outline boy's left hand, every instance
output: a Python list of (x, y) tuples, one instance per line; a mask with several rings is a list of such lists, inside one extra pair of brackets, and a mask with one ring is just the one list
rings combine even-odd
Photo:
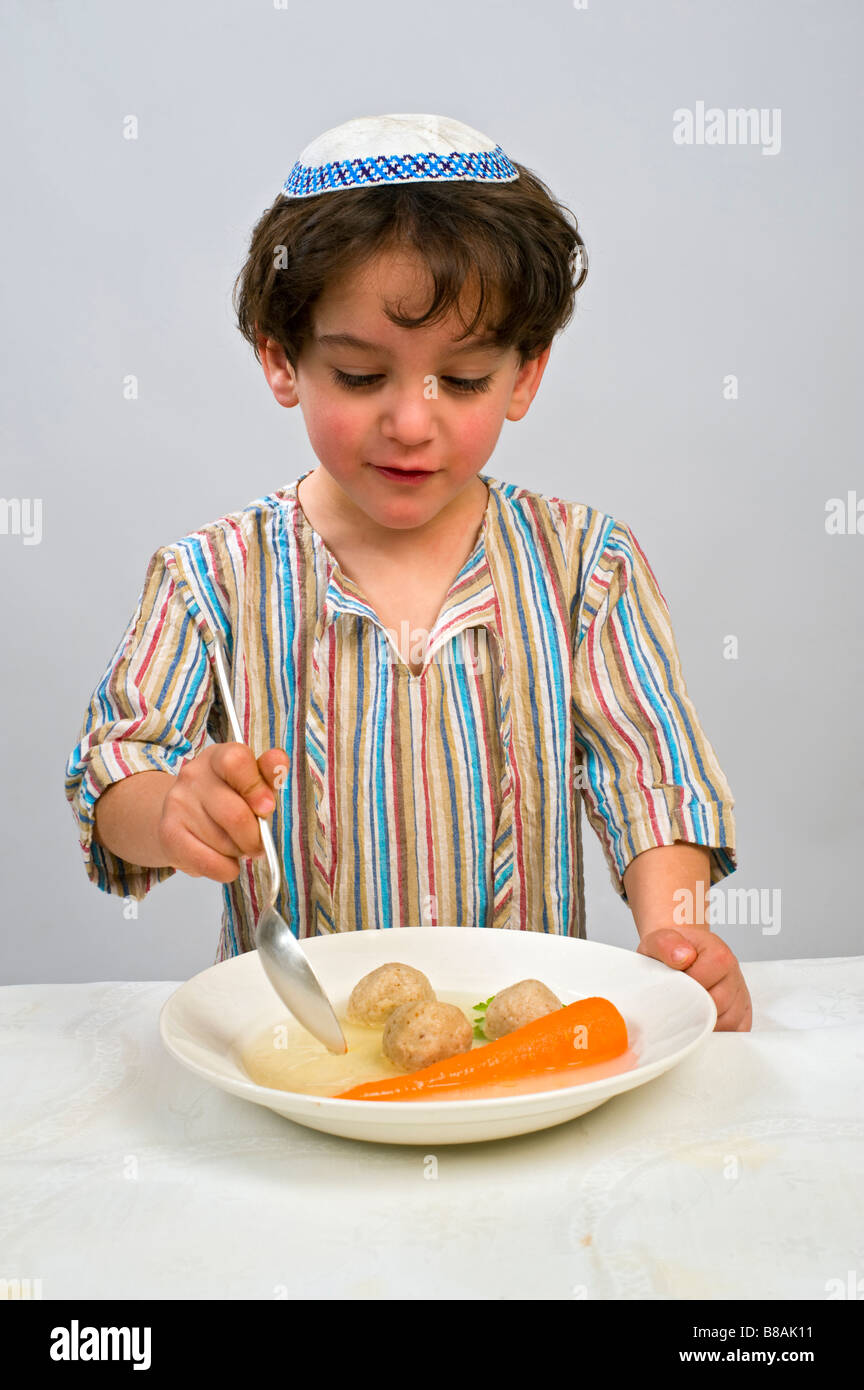
[[(636, 951), (661, 961), (675, 970), (682, 970), (700, 983), (709, 993), (714, 1001), (718, 1016), (714, 1031), (750, 1031), (752, 1023), (752, 1002), (737, 959), (726, 943), (707, 928), (681, 926), (673, 928), (663, 928), (648, 932), (641, 940)], [(685, 955), (680, 959), (673, 958), (673, 950), (688, 947)]]

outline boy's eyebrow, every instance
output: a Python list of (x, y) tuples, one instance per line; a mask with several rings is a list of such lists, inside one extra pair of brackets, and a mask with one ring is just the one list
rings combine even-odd
[[(316, 335), (315, 341), (320, 346), (340, 346), (363, 350), (370, 350), (389, 355), (389, 350), (383, 345), (377, 344), (348, 333), (333, 333), (329, 334)], [(499, 344), (493, 334), (472, 339), (450, 349), (450, 355), (457, 355), (471, 351), (492, 348), (502, 352), (507, 350)]]

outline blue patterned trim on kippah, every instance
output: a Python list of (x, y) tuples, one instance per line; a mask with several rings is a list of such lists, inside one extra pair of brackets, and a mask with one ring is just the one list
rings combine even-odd
[(499, 145), (491, 152), (459, 152), (443, 155), (432, 153), (372, 156), (333, 162), (313, 167), (305, 166), (298, 161), (280, 190), (282, 195), (290, 197), (304, 197), (335, 190), (389, 183), (403, 183), (413, 181), (482, 180), (503, 182), (518, 179), (518, 171)]

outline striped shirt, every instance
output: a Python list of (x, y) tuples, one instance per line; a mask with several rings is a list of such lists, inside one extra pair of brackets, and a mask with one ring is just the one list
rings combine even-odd
[[(224, 637), (239, 724), (256, 756), (273, 747), (287, 750), (291, 765), (271, 823), (285, 874), (276, 908), (300, 938), (333, 931), (413, 925), (485, 926), (586, 936), (580, 807), (600, 840), (614, 888), (627, 902), (621, 874), (640, 851), (681, 840), (710, 847), (711, 885), (736, 869), (732, 793), (686, 691), (666, 601), (631, 528), (608, 514), (480, 474), (490, 493), (475, 547), (449, 589), (424, 651), (422, 672), (415, 676), (374, 610), (308, 521), (297, 497), (299, 479), (156, 552), (149, 562), (141, 600), (93, 695), (66, 770), (66, 793), (77, 818), (86, 873), (104, 891), (139, 899), (175, 869), (134, 865), (93, 842), (94, 802), (110, 784), (142, 770), (177, 771), (209, 741), (232, 740), (212, 666), (213, 631)], [(224, 905), (217, 961), (254, 948), (255, 925), (266, 894), (266, 860), (241, 860), (241, 875), (223, 888)]]

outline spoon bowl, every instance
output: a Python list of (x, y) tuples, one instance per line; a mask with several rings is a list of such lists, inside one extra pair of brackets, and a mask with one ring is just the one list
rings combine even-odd
[[(268, 898), (261, 911), (256, 928), (256, 946), (259, 960), (275, 992), (297, 1020), (331, 1052), (343, 1054), (347, 1051), (347, 1043), (331, 1003), (289, 926), (275, 908), (282, 877), (282, 873), (269, 822), (259, 815), (258, 819), (269, 872)], [(242, 731), (233, 702), (221, 634), (214, 632), (214, 666), (221, 695), (235, 740), (244, 744)]]

